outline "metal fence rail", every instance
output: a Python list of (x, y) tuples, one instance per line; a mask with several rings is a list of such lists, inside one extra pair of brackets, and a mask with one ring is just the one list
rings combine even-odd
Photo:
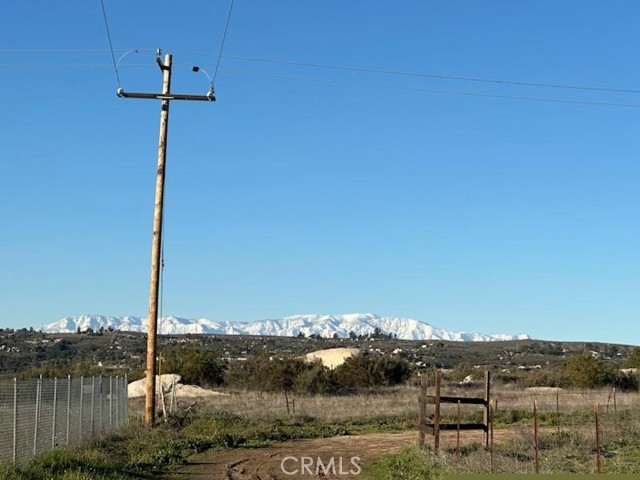
[(0, 462), (23, 463), (42, 452), (71, 445), (86, 440), (100, 437), (112, 430), (127, 423), (127, 379), (122, 377), (108, 377), (46, 378), (19, 380), (0, 380)]

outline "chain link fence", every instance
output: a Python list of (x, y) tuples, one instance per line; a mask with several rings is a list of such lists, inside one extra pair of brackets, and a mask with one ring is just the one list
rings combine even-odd
[(63, 447), (89, 439), (98, 438), (112, 430), (127, 423), (127, 379), (120, 377), (107, 377), (73, 378), (46, 378), (19, 380), (0, 380), (0, 462), (24, 463), (39, 453), (49, 450)]

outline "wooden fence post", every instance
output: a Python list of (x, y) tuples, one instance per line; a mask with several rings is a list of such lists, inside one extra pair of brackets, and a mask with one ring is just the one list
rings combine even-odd
[(458, 400), (457, 405), (457, 427), (456, 448), (456, 454), (458, 459), (459, 459), (461, 455), (460, 448), (460, 435), (461, 413), (461, 402), (462, 401)]
[[(434, 454), (438, 455), (440, 444), (440, 430), (457, 430), (456, 448), (458, 457), (460, 457), (460, 434), (462, 430), (483, 430), (485, 434), (485, 445), (488, 450), (491, 438), (491, 447), (493, 447), (492, 439), (493, 433), (493, 414), (495, 410), (495, 403), (490, 397), (490, 377), (489, 372), (485, 372), (485, 396), (481, 398), (475, 397), (473, 398), (441, 395), (442, 385), (442, 372), (435, 371), (435, 395), (427, 395), (427, 376), (421, 376), (421, 389), (418, 398), (419, 409), (418, 428), (418, 447), (424, 448), (427, 431), (434, 436)], [(482, 406), (484, 423), (461, 423), (461, 404), (466, 404)], [(457, 403), (457, 423), (442, 422), (441, 407), (442, 403)], [(434, 404), (434, 411), (433, 422), (427, 420), (427, 404)]]
[(599, 420), (600, 408), (598, 402), (595, 402), (593, 408), (594, 413), (595, 417), (595, 426), (596, 432), (595, 436), (596, 446), (596, 470), (598, 474), (602, 474), (601, 444), (600, 446), (600, 427)]
[(434, 426), (434, 454), (438, 455), (439, 451), (440, 435), (440, 424), (441, 420), (440, 413), (441, 387), (441, 371), (436, 371), (435, 376), (435, 403)]
[(534, 400), (533, 405), (534, 427), (534, 440), (535, 462), (535, 473), (538, 474), (540, 473), (539, 448), (538, 433), (538, 423), (537, 406), (537, 402), (538, 401)]
[(418, 445), (420, 449), (424, 449), (425, 439), (426, 408), (427, 385), (426, 380), (427, 380), (425, 374), (420, 377), (421, 382), (420, 387), (420, 394), (418, 398), (419, 404), (419, 408), (418, 431), (419, 434), (418, 439)]
[(494, 405), (494, 401), (492, 398), (489, 402), (490, 407), (489, 410), (490, 415), (489, 416), (489, 421), (490, 429), (489, 427), (490, 439), (490, 468), (492, 473), (494, 470), (494, 442), (493, 421)]
[(490, 391), (490, 372), (485, 370), (485, 382), (484, 403), (484, 407), (483, 422), (486, 428), (485, 431), (485, 448), (489, 448), (489, 433), (490, 413), (489, 409)]
[(556, 388), (556, 423), (557, 431), (559, 434), (560, 430), (560, 416), (559, 397), (559, 388)]
[(616, 427), (616, 429), (618, 425), (617, 408), (616, 389), (616, 387), (613, 387), (613, 395), (614, 415), (614, 424)]

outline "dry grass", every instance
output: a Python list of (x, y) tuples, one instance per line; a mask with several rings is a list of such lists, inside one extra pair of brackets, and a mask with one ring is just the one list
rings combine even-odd
[[(419, 388), (414, 386), (403, 386), (350, 395), (289, 395), (289, 413), (301, 416), (309, 416), (336, 422), (370, 418), (393, 417), (417, 418)], [(249, 391), (222, 391), (226, 394), (209, 398), (180, 400), (179, 405), (183, 407), (195, 403), (198, 411), (224, 411), (247, 417), (269, 417), (287, 414), (286, 400), (284, 393), (272, 393)], [(556, 390), (545, 392), (533, 391), (509, 385), (492, 385), (492, 395), (497, 403), (497, 410), (501, 412), (512, 410), (531, 411), (534, 399), (538, 404), (539, 412), (556, 412)], [(600, 402), (602, 412), (613, 411), (613, 398), (611, 389), (598, 390), (560, 390), (559, 395), (560, 412), (562, 416), (580, 412), (590, 412), (594, 402)], [(452, 396), (483, 397), (483, 385), (464, 387), (457, 385), (443, 385), (442, 394)], [(640, 397), (639, 393), (616, 392), (616, 407), (619, 412), (635, 408), (640, 410)], [(443, 416), (455, 416), (457, 406), (450, 404), (442, 404)], [(477, 414), (481, 409), (473, 406), (462, 405), (462, 415)], [(131, 411), (142, 411), (143, 405), (142, 400), (130, 400)], [(433, 388), (429, 388), (428, 393), (433, 395)]]
[[(346, 422), (354, 420), (371, 418), (412, 416), (417, 415), (417, 389), (408, 387), (396, 389), (387, 389), (374, 393), (362, 393), (351, 395), (289, 395), (289, 413), (293, 415), (314, 417), (331, 422)], [(230, 412), (241, 416), (258, 417), (269, 417), (287, 414), (287, 402), (284, 393), (269, 393), (248, 391), (246, 392), (228, 392), (229, 395), (213, 397), (208, 399), (202, 399), (198, 407), (199, 411), (213, 410)]]
[[(508, 386), (496, 386), (494, 390), (499, 408), (501, 404), (510, 409), (530, 409), (533, 401), (537, 400), (539, 411), (556, 411), (556, 389), (545, 392), (516, 388)], [(614, 409), (614, 399), (612, 389), (589, 389), (585, 390), (575, 389), (561, 389), (557, 392), (561, 412), (570, 413), (583, 411), (592, 407), (594, 402), (598, 402), (605, 410), (608, 404), (610, 409)], [(640, 397), (637, 392), (616, 392), (615, 397), (617, 409), (624, 410), (640, 407)]]

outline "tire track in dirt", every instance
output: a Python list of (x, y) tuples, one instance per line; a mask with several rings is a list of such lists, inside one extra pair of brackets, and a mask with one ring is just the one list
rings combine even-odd
[[(184, 468), (164, 478), (170, 479), (221, 480), (319, 480), (358, 478), (356, 472), (362, 467), (387, 453), (394, 452), (417, 444), (417, 431), (399, 433), (379, 433), (281, 442), (265, 448), (242, 448), (224, 451), (206, 452), (192, 458)], [(484, 442), (484, 433), (480, 431), (468, 431), (461, 434), (461, 443)], [(455, 448), (456, 432), (441, 432), (441, 448)], [(498, 442), (516, 434), (513, 430), (502, 429), (494, 431), (494, 440)], [(310, 458), (313, 462), (308, 469), (301, 470), (302, 457)], [(333, 468), (326, 468), (331, 466), (331, 458), (334, 458)], [(350, 459), (358, 457), (354, 465)], [(427, 443), (433, 438), (427, 435)]]

